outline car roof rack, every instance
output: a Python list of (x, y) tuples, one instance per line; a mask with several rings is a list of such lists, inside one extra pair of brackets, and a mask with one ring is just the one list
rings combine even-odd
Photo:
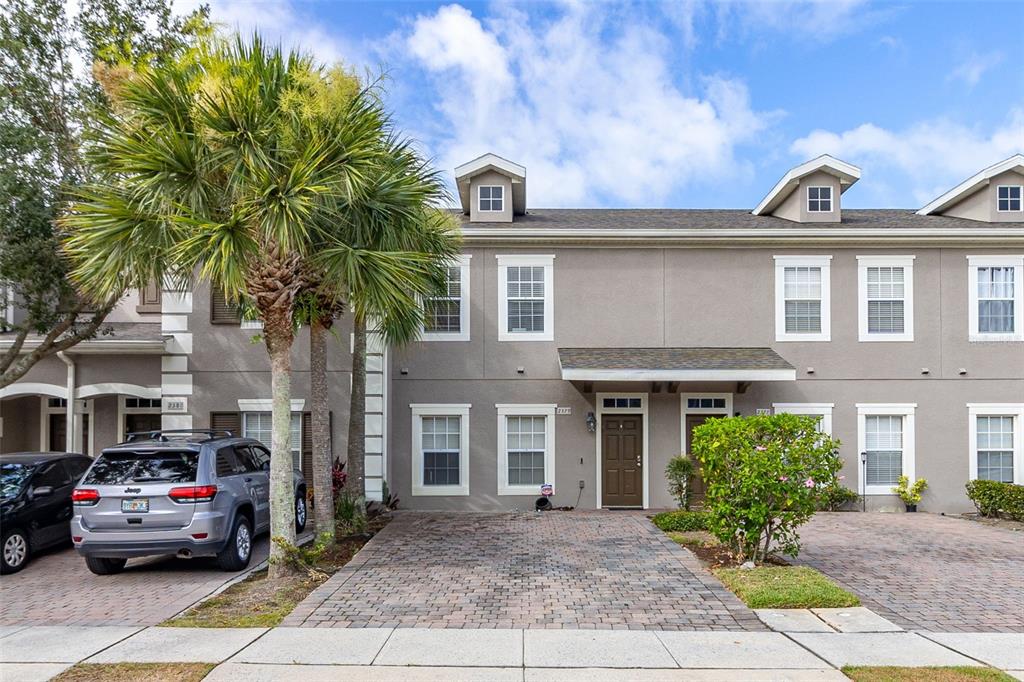
[(146, 438), (163, 442), (169, 442), (168, 435), (202, 434), (208, 436), (208, 439), (213, 439), (221, 435), (228, 438), (234, 437), (233, 431), (227, 430), (202, 429), (171, 429), (167, 430), (155, 430), (135, 432), (129, 432), (126, 443), (130, 443), (142, 438)]

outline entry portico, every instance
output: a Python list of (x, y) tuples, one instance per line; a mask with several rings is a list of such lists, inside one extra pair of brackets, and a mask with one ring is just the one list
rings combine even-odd
[[(678, 394), (680, 438), (679, 452), (690, 453), (690, 431), (708, 418), (732, 415), (733, 393), (744, 393), (753, 381), (796, 381), (796, 369), (770, 348), (667, 347), (663, 348), (560, 348), (558, 352), (562, 379), (570, 382), (584, 395), (594, 395), (595, 410), (597, 506), (609, 508), (649, 508), (652, 474), (660, 478), (661, 472), (651, 473), (651, 430), (676, 426), (662, 423), (665, 419), (663, 412), (652, 422), (650, 403), (653, 395), (660, 402)], [(710, 386), (714, 390), (696, 390)]]

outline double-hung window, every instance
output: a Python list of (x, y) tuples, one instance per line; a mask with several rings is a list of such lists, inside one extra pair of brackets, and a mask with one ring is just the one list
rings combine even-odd
[(776, 336), (776, 341), (830, 341), (830, 266), (831, 256), (775, 256)]
[(496, 408), (498, 416), (498, 495), (539, 495), (544, 484), (554, 484), (555, 405), (498, 404)]
[[(257, 440), (269, 448), (272, 448), (272, 412), (243, 412), (242, 417), (242, 427), (243, 437)], [(290, 447), (294, 468), (301, 468), (301, 413), (292, 411), (290, 422)]]
[(499, 287), (499, 341), (553, 340), (553, 267), (554, 255), (498, 255)]
[(807, 189), (808, 203), (807, 209), (809, 213), (826, 212), (832, 212), (832, 186), (812, 186)]
[(424, 322), (423, 339), (429, 341), (445, 340), (456, 341), (470, 341), (470, 304), (469, 293), (470, 255), (463, 255), (453, 265), (449, 266), (444, 290), (436, 295), (424, 299)]
[(1024, 187), (1017, 185), (1013, 186), (997, 186), (997, 212), (1021, 212), (1024, 207), (1022, 204), (1022, 195), (1024, 195)]
[(915, 441), (914, 418), (916, 404), (858, 404), (858, 438), (859, 452), (864, 453), (866, 459), (861, 468), (862, 493), (872, 495), (890, 495), (901, 475), (907, 476), (912, 483), (915, 479), (914, 464), (914, 445)]
[(503, 193), (504, 187), (499, 185), (497, 186), (489, 186), (483, 185), (478, 188), (479, 194), (479, 210), (482, 212), (502, 212), (504, 196)]
[(1002, 404), (968, 403), (970, 439), (969, 462), (969, 476), (971, 480), (977, 479), (998, 481), (1019, 484), (1024, 483), (1024, 443), (1024, 403)]
[(419, 496), (457, 495), (469, 495), (469, 411), (471, 406), (467, 404), (411, 404), (412, 418), (412, 495)]
[(773, 403), (773, 409), (776, 414), (784, 413), (807, 416), (816, 417), (818, 432), (831, 436), (832, 432), (832, 415), (834, 403)]
[(857, 256), (858, 264), (859, 341), (913, 341), (913, 268), (914, 256)]
[(1024, 269), (1024, 256), (1014, 255), (1010, 256), (968, 256), (969, 270), (968, 286), (969, 296), (969, 339), (975, 341), (1024, 341)]

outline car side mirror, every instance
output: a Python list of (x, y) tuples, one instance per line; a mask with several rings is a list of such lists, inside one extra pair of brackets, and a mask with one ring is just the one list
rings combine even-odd
[(49, 496), (53, 494), (53, 486), (40, 486), (32, 489), (32, 493), (33, 497), (42, 497)]
[(269, 472), (270, 470), (270, 462), (268, 461), (264, 462), (262, 466), (262, 470), (265, 471)]

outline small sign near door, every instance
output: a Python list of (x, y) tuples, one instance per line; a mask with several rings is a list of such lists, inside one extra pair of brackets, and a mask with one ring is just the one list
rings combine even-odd
[(556, 415), (571, 415), (573, 409), (569, 406), (564, 407), (556, 407)]
[(187, 400), (183, 397), (174, 397), (172, 398), (164, 398), (162, 401), (164, 412), (182, 413), (187, 411)]

